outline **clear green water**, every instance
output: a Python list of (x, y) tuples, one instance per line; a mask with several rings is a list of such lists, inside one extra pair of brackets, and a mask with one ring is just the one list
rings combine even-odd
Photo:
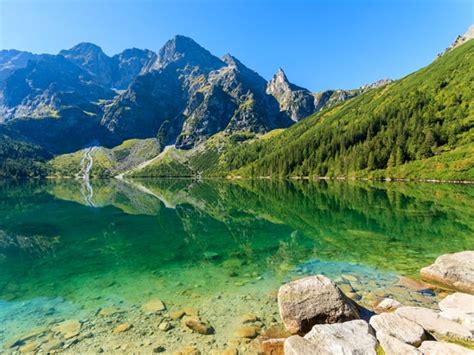
[(359, 286), (368, 290), (393, 286), (401, 275), (416, 277), (420, 268), (430, 263), (440, 254), (474, 248), (474, 188), (470, 186), (425, 184), (342, 182), (235, 181), (147, 180), (130, 182), (106, 180), (93, 182), (90, 189), (75, 181), (22, 182), (0, 182), (0, 343), (13, 335), (38, 325), (72, 317), (88, 317), (100, 307), (119, 304), (126, 305), (141, 304), (147, 297), (156, 296), (169, 303), (190, 302), (190, 298), (203, 299), (224, 292), (238, 293), (250, 288), (267, 292), (287, 280), (307, 274), (323, 273), (340, 281), (340, 274), (354, 274), (360, 279)]

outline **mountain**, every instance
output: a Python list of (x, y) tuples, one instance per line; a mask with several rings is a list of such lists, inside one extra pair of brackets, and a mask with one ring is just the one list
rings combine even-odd
[(428, 66), (397, 81), (376, 83), (360, 90), (364, 92), (352, 99), (317, 113), (297, 123), (285, 130), (276, 130), (265, 135), (216, 135), (198, 147), (186, 152), (171, 148), (163, 155), (125, 174), (136, 177), (185, 176), (288, 176), (299, 177), (306, 176), (400, 178), (455, 180), (474, 180), (474, 116), (472, 104), (474, 100), (474, 41), (469, 41), (446, 53)]
[(447, 52), (463, 44), (472, 39), (474, 39), (474, 25), (473, 23), (463, 35), (459, 35), (451, 45), (442, 53), (437, 56), (441, 56)]
[(126, 50), (112, 57), (107, 56), (100, 47), (94, 44), (83, 42), (67, 50), (62, 50), (60, 54), (77, 65), (88, 73), (102, 86), (107, 88), (126, 89), (131, 82), (137, 77), (144, 68), (156, 59), (156, 54), (151, 51), (134, 48)]
[(357, 95), (359, 91), (332, 91), (316, 94), (290, 83), (281, 69), (270, 82), (229, 54), (220, 59), (190, 38), (178, 35), (169, 40), (157, 53), (147, 50), (132, 48), (110, 57), (98, 45), (83, 42), (56, 55), (39, 55), (11, 50), (0, 52), (0, 71), (4, 78), (0, 85), (0, 124), (5, 124), (10, 131), (14, 131), (30, 143), (39, 145), (54, 154), (74, 152), (93, 145), (101, 145), (108, 150), (130, 139), (157, 139), (160, 147), (173, 144), (180, 149), (193, 149), (220, 131), (230, 135), (241, 132), (263, 134), (276, 128), (285, 128), (313, 113)]
[(406, 178), (474, 179), (474, 116), (472, 104), (474, 100), (474, 41), (469, 41), (451, 50), (428, 66), (402, 79), (377, 89), (369, 91), (347, 102), (303, 120), (276, 137), (261, 144), (258, 148), (245, 145), (234, 154), (247, 156), (247, 162), (233, 174), (265, 176), (362, 176)]
[(287, 127), (292, 123), (285, 114), (280, 113), (277, 101), (265, 92), (267, 82), (256, 73), (244, 66), (241, 62), (229, 55), (221, 59), (215, 56), (191, 39), (183, 36), (176, 36), (165, 44), (158, 54), (156, 59), (107, 110), (101, 123), (112, 133), (116, 143), (131, 138), (148, 138), (159, 134), (166, 144), (176, 143), (178, 147), (187, 149), (206, 139), (213, 134), (223, 130), (228, 132), (241, 131), (264, 132), (277, 127)]
[(296, 122), (297, 121), (308, 116), (316, 111), (315, 100), (311, 92), (306, 89), (294, 85), (289, 82), (284, 71), (280, 68), (278, 71), (268, 83), (266, 91), (277, 99), (281, 111), (287, 112), (292, 120)]
[(1, 88), (5, 79), (16, 70), (22, 68), (26, 67), (26, 66), (30, 60), (37, 60), (42, 56), (28, 52), (15, 50), (12, 50), (0, 50), (0, 88)]

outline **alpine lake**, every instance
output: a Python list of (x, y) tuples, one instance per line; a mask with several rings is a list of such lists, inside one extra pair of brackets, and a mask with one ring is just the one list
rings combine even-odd
[[(405, 304), (433, 307), (444, 291), (427, 289), (418, 281), (420, 268), (429, 265), (440, 255), (474, 248), (474, 185), (354, 181), (214, 180), (162, 179), (132, 180), (109, 179), (84, 182), (74, 180), (18, 181), (0, 181), (0, 350), (8, 352), (12, 344), (37, 343), (31, 348), (37, 349), (56, 340), (58, 350), (74, 353), (122, 352), (127, 353), (173, 352), (192, 345), (205, 353), (233, 348), (245, 353), (257, 352), (257, 341), (238, 332), (246, 322), (258, 322), (262, 336), (275, 336), (282, 333), (276, 298), (277, 290), (282, 283), (308, 275), (323, 274), (333, 279), (347, 295), (370, 311), (376, 300), (389, 296)], [(192, 332), (180, 323), (179, 314), (196, 314), (212, 326), (214, 333), (207, 336)], [(62, 339), (57, 325), (66, 320), (77, 320), (81, 327), (72, 336)], [(151, 305), (161, 301), (167, 309), (148, 312)], [(120, 324), (128, 325), (117, 331)]]

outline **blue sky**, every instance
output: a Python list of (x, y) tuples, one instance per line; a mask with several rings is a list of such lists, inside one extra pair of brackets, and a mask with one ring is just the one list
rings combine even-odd
[(61, 49), (68, 48), (79, 42), (86, 41), (100, 45), (107, 54), (112, 55), (128, 47), (148, 48), (156, 51), (175, 33), (189, 36), (218, 56), (229, 52), (268, 79), (282, 66), (291, 81), (315, 91), (331, 88), (353, 88), (381, 78), (399, 78), (429, 63), (474, 21), (474, 2), (470, 0), (328, 0), (324, 1), (312, 0), (153, 0), (0, 0), (0, 49), (13, 48), (35, 52), (57, 53)]

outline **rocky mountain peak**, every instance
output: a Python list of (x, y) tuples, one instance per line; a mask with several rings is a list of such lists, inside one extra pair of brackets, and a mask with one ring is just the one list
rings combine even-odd
[(280, 67), (277, 71), (275, 75), (274, 74), (274, 78), (282, 82), (284, 82), (289, 83), (289, 82), (287, 78), (286, 74), (282, 68)]
[(180, 35), (176, 35), (172, 39), (168, 40), (158, 53), (156, 61), (150, 66), (149, 70), (158, 70), (167, 66), (171, 63), (179, 63), (181, 65), (199, 66), (204, 69), (211, 70), (219, 68), (225, 65), (220, 59), (216, 57), (192, 39), (188, 37)]
[(452, 49), (457, 47), (465, 43), (474, 38), (474, 25), (473, 23), (463, 35), (458, 35), (457, 37), (451, 45), (451, 46), (445, 49), (442, 53), (438, 54), (438, 58), (439, 57), (443, 55)]
[(88, 54), (101, 55), (105, 55), (105, 54), (100, 47), (92, 43), (88, 42), (82, 42), (78, 44), (67, 50), (63, 50), (59, 53), (66, 56), (74, 54), (79, 54), (83, 55)]

